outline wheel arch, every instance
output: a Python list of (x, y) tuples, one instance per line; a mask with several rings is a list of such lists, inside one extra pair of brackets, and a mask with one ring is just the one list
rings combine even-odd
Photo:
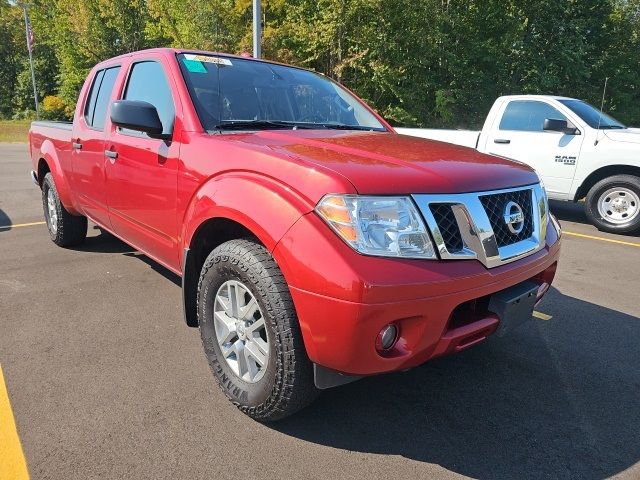
[(182, 278), (183, 310), (186, 324), (191, 327), (198, 327), (197, 312), (197, 287), (201, 269), (209, 253), (222, 244), (230, 240), (242, 238), (249, 238), (262, 243), (252, 232), (239, 222), (223, 217), (214, 217), (203, 222), (194, 233), (188, 247), (183, 249)]
[(199, 189), (186, 211), (183, 224), (182, 277), (184, 315), (187, 325), (197, 327), (197, 286), (201, 268), (210, 252), (218, 246), (227, 241), (239, 238), (250, 238), (260, 243), (272, 254), (279, 241), (298, 219), (313, 208), (294, 193), (275, 180), (251, 175), (230, 175), (225, 177), (212, 179)]
[(38, 181), (41, 189), (46, 173), (51, 173), (53, 177), (60, 200), (66, 210), (73, 214), (79, 214), (72, 201), (71, 192), (68, 182), (63, 173), (59, 158), (54, 145), (50, 140), (45, 140), (40, 148), (38, 164)]
[(44, 177), (47, 173), (51, 172), (51, 170), (45, 158), (41, 157), (38, 161), (37, 170), (37, 180), (40, 187), (41, 189), (43, 183)]
[(573, 201), (576, 202), (586, 197), (586, 196), (589, 191), (595, 184), (604, 179), (616, 175), (632, 175), (640, 177), (640, 167), (631, 165), (618, 164), (620, 165), (611, 165), (602, 167), (594, 171), (585, 179), (577, 190), (575, 195)]

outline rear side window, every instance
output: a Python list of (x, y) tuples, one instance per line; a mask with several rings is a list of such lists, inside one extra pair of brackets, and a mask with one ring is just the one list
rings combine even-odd
[(113, 67), (105, 70), (104, 76), (102, 82), (96, 102), (93, 120), (93, 127), (102, 130), (104, 126), (106, 118), (106, 114), (114, 85), (120, 69), (120, 67)]
[(85, 107), (85, 119), (87, 124), (95, 129), (102, 130), (104, 126), (106, 118), (106, 114), (114, 85), (120, 69), (120, 67), (113, 67), (97, 72)]
[(84, 114), (86, 123), (91, 126), (93, 123), (93, 118), (95, 106), (96, 101), (98, 93), (104, 74), (104, 70), (100, 70), (95, 75), (93, 83), (91, 87), (90, 93), (85, 106)]
[(163, 126), (163, 133), (168, 134), (172, 132), (175, 118), (175, 110), (169, 85), (164, 71), (161, 65), (154, 61), (146, 61), (137, 63), (133, 65), (124, 97), (127, 100), (133, 100), (144, 101), (149, 103), (156, 107), (160, 119)]
[(543, 102), (537, 101), (522, 101), (518, 100), (510, 102), (505, 110), (499, 125), (499, 130), (538, 132), (542, 132), (545, 119), (567, 120), (566, 117), (553, 107)]

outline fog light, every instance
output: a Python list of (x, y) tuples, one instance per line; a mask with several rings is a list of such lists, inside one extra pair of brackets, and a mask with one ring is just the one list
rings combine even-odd
[(395, 344), (397, 340), (398, 336), (398, 328), (393, 324), (389, 324), (382, 328), (377, 337), (376, 342), (376, 347), (378, 351), (383, 351), (391, 349)]

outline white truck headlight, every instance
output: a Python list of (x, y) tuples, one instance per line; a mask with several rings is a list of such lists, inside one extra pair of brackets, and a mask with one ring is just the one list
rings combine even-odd
[(413, 202), (410, 197), (365, 196), (353, 195), (332, 195), (324, 196), (315, 209), (318, 214), (345, 242), (358, 252), (369, 255), (392, 257), (430, 259), (438, 259), (424, 223)]

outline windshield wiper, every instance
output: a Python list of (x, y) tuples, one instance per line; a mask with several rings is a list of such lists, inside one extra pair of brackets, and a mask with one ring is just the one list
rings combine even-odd
[(628, 128), (623, 126), (617, 125), (602, 125), (598, 128), (603, 130), (608, 129), (624, 129)]
[(296, 126), (288, 122), (283, 122), (267, 120), (234, 120), (232, 121), (224, 121), (213, 128), (217, 130), (230, 130), (253, 129), (263, 129), (286, 128), (292, 128)]
[(326, 129), (347, 130), (370, 131), (380, 131), (382, 130), (371, 127), (333, 123), (316, 123), (270, 120), (231, 120), (229, 121), (224, 121), (214, 127), (213, 130), (238, 130), (285, 129)]
[(377, 128), (358, 125), (353, 125), (334, 123), (324, 123), (320, 124), (317, 124), (317, 127), (329, 129), (344, 130), (370, 131), (382, 131), (381, 129)]

